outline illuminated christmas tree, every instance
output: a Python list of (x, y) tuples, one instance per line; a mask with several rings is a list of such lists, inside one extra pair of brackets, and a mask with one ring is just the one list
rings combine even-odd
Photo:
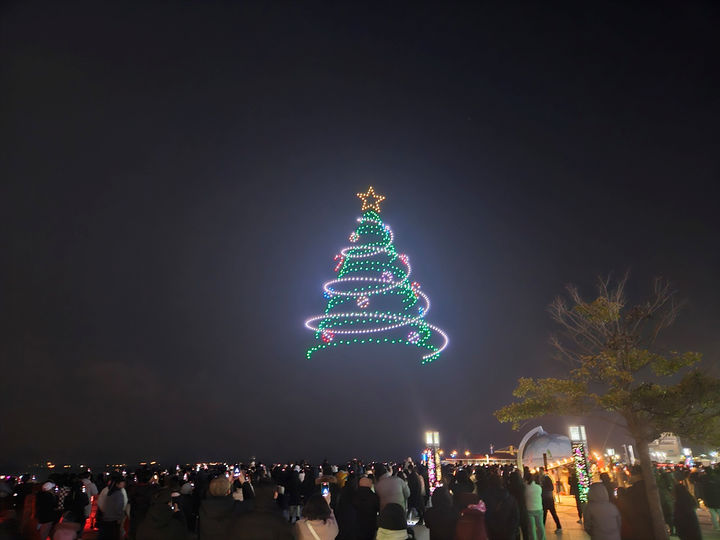
[(431, 305), (428, 296), (420, 290), (420, 283), (410, 280), (411, 268), (407, 255), (398, 253), (393, 243), (394, 238), (391, 230), (380, 218), (380, 203), (386, 197), (376, 194), (371, 186), (366, 193), (359, 193), (363, 213), (349, 239), (352, 245), (341, 250), (334, 260), (336, 278), (325, 283), (323, 287), (327, 303), (324, 314), (312, 317), (305, 322), (306, 327), (314, 331), (318, 343), (307, 351), (308, 359), (317, 350), (342, 345), (365, 344), (404, 344), (422, 349), (422, 364), (436, 360), (447, 345), (448, 337), (443, 331), (424, 321)]

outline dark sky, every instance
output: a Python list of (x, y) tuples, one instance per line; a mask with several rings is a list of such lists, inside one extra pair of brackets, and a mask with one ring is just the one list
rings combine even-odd
[[(481, 451), (518, 442), (520, 435), (494, 419), (491, 412), (510, 400), (517, 377), (563, 373), (551, 360), (547, 339), (553, 328), (545, 307), (571, 281), (590, 294), (597, 275), (632, 271), (632, 292), (646, 293), (654, 275), (669, 277), (688, 304), (666, 344), (703, 352), (709, 365), (720, 363), (720, 266), (718, 201), (720, 176), (719, 7), (711, 2), (660, 6), (607, 4), (447, 6), (393, 3), (383, 7), (240, 2), (86, 3), (5, 2), (0, 18), (1, 116), (0, 259), (1, 462), (224, 458), (309, 459), (416, 455), (426, 426), (440, 430), (444, 446)], [(346, 242), (361, 208), (355, 194), (370, 184), (387, 197), (382, 214), (434, 305), (428, 319), (449, 333), (451, 345), (438, 362), (421, 368), (416, 352), (405, 347), (324, 351), (308, 362), (303, 354), (313, 338), (302, 322), (324, 308), (321, 284), (332, 277), (332, 258)], [(606, 425), (590, 423), (589, 436), (594, 447), (620, 439)], [(541, 422), (563, 433), (570, 419)]]

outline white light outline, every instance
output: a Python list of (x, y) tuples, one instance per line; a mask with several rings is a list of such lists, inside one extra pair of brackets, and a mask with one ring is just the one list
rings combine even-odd
[[(377, 312), (371, 312), (327, 313), (309, 318), (304, 322), (307, 328), (316, 332), (328, 332), (333, 334), (354, 335), (360, 335), (377, 333), (408, 326), (422, 320), (427, 327), (439, 334), (443, 339), (443, 344), (436, 350), (422, 357), (424, 363), (437, 356), (448, 346), (449, 339), (446, 333), (437, 327), (428, 323), (424, 318), (430, 309), (430, 299), (424, 292), (412, 288), (414, 292), (425, 301), (425, 307), (420, 309), (420, 314), (413, 317)], [(344, 277), (329, 281), (323, 284), (323, 289), (332, 299), (333, 295), (351, 297), (368, 296), (383, 293), (398, 287), (407, 282), (412, 270), (407, 256), (399, 255), (396, 257), (406, 266), (407, 272), (402, 279), (395, 281), (388, 281), (381, 278), (359, 277)], [(368, 258), (381, 253), (387, 253), (394, 240), (394, 236), (390, 227), (378, 220), (364, 216), (356, 220), (361, 223), (370, 222), (382, 227), (389, 234), (389, 241), (382, 245), (365, 244), (357, 246), (345, 247), (339, 253), (347, 259), (359, 259)], [(370, 318), (400, 321), (396, 324), (392, 324), (374, 328), (366, 328), (359, 330), (355, 330), (331, 328), (320, 328), (311, 324), (318, 320), (337, 319), (362, 319)], [(351, 291), (344, 292), (333, 289), (332, 285), (348, 282), (384, 283), (387, 287), (357, 292)], [(351, 252), (367, 250), (367, 253), (359, 254)]]

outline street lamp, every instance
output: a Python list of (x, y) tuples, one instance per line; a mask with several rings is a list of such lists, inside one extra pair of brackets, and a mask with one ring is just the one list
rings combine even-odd
[(426, 431), (425, 435), (426, 441), (427, 446), (435, 447), (435, 448), (439, 447), (439, 432), (435, 431)]

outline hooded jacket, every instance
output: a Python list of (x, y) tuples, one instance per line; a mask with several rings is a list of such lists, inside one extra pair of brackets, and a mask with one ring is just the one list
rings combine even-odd
[(600, 482), (591, 484), (588, 494), (588, 502), (583, 513), (585, 531), (589, 533), (592, 540), (621, 540), (621, 518), (620, 513), (616, 506), (609, 502), (609, 496), (604, 484)]

